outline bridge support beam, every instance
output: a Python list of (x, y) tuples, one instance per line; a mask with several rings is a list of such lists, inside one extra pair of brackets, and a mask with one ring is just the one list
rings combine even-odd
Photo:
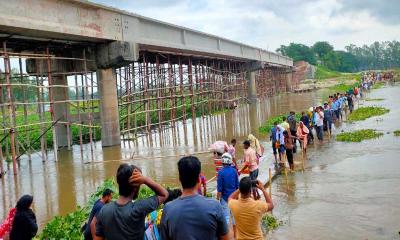
[(252, 71), (247, 71), (246, 74), (246, 78), (248, 82), (248, 99), (250, 103), (256, 103), (257, 99), (256, 81), (255, 76), (256, 72)]
[[(69, 100), (68, 93), (68, 88), (64, 87), (52, 87), (53, 95), (53, 99), (55, 103), (52, 105), (55, 107), (53, 108), (55, 121), (59, 119), (63, 122), (67, 122), (68, 121), (67, 117), (69, 113), (69, 107), (66, 101)], [(69, 140), (68, 134), (72, 134), (67, 130), (67, 125), (63, 124), (56, 124), (55, 127), (56, 137), (58, 148), (66, 148), (70, 149), (70, 145)], [(67, 75), (60, 75), (58, 76), (52, 76), (52, 84), (58, 86), (56, 85), (68, 86)], [(60, 69), (59, 73), (60, 72), (66, 72)], [(56, 66), (61, 68), (63, 66)], [(57, 65), (62, 65), (58, 63), (57, 63)]]
[(293, 88), (292, 83), (293, 85), (293, 76), (292, 72), (287, 72), (286, 75), (286, 90), (287, 92), (291, 92)]
[(97, 79), (99, 88), (100, 100), (100, 116), (102, 129), (101, 132), (101, 136), (102, 146), (105, 147), (111, 146), (120, 145), (121, 141), (120, 136), (120, 127), (119, 120), (118, 103), (116, 83), (116, 76), (115, 69), (111, 68), (105, 69), (97, 69)]

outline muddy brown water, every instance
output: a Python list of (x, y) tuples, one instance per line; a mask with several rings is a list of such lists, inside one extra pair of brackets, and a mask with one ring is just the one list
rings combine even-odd
[[(20, 160), (18, 176), (13, 177), (10, 164), (8, 173), (0, 181), (1, 192), (0, 217), (4, 218), (9, 208), (13, 206), (22, 194), (34, 194), (34, 207), (40, 227), (56, 215), (64, 215), (72, 211), (79, 205), (85, 205), (89, 196), (103, 180), (114, 176), (121, 159), (135, 158), (129, 162), (140, 166), (144, 173), (159, 182), (171, 185), (178, 185), (176, 162), (180, 155), (207, 151), (208, 146), (213, 142), (220, 139), (228, 141), (234, 137), (241, 143), (246, 137), (249, 133), (254, 133), (265, 147), (266, 153), (272, 155), (267, 136), (257, 133), (258, 126), (270, 117), (290, 111), (301, 111), (321, 102), (321, 98), (326, 95), (326, 90), (299, 94), (285, 94), (261, 100), (257, 104), (250, 106), (246, 105), (225, 113), (196, 119), (194, 124), (190, 119), (186, 124), (176, 123), (176, 127), (142, 137), (135, 141), (122, 143), (120, 147), (101, 148), (101, 144), (97, 142), (92, 155), (89, 145), (85, 145), (83, 153), (78, 146), (74, 146), (72, 151), (59, 151), (59, 162), (55, 163), (52, 159), (53, 154), (49, 152), (49, 160), (44, 164), (36, 153), (32, 155), (32, 162), (25, 157)], [(322, 145), (312, 145), (309, 150), (308, 159), (305, 163), (305, 171), (290, 175), (286, 178), (281, 176), (273, 183), (273, 199), (276, 207), (273, 213), (284, 223), (279, 229), (269, 234), (269, 239), (389, 239), (395, 237), (400, 228), (400, 179), (398, 158), (400, 151), (399, 138), (395, 138), (392, 134), (386, 134), (381, 138), (360, 143), (343, 144), (330, 140)], [(400, 129), (400, 112), (396, 108), (400, 103), (397, 97), (400, 87), (396, 86), (372, 91), (367, 97), (386, 98), (381, 102), (364, 102), (365, 105), (382, 105), (391, 109), (391, 113), (355, 124), (345, 124), (337, 126), (336, 133), (342, 129), (375, 128), (384, 132)], [(202, 169), (207, 178), (213, 178), (215, 169), (209, 154), (202, 153), (197, 155), (202, 162)], [(240, 143), (237, 147), (239, 158), (243, 155)], [(296, 160), (299, 166), (301, 157), (296, 155)]]

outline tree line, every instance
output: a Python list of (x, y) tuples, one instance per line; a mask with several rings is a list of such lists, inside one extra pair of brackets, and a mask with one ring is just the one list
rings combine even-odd
[(400, 42), (394, 40), (394, 41), (375, 42), (370, 45), (364, 45), (360, 47), (353, 44), (351, 44), (345, 47), (345, 51), (339, 50), (334, 50), (334, 48), (329, 42), (323, 41), (319, 41), (310, 46), (298, 43), (291, 43), (287, 46), (283, 45), (275, 51), (282, 54), (290, 57), (295, 61), (299, 61), (303, 60), (315, 65), (321, 65), (333, 70), (343, 72), (354, 72), (373, 69), (387, 69), (400, 67)]

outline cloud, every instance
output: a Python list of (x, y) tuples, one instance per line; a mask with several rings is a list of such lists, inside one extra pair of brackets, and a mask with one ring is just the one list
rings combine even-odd
[(351, 1), (347, 0), (340, 0), (343, 5), (342, 11), (348, 12), (367, 11), (374, 17), (381, 22), (385, 24), (389, 24), (398, 25), (400, 24), (400, 1), (398, 0), (352, 0)]
[(273, 51), (282, 44), (286, 45), (292, 42), (298, 42), (310, 45), (317, 41), (324, 40), (328, 41), (338, 49), (343, 49), (346, 45), (353, 43), (358, 45), (369, 44), (375, 41), (394, 40), (400, 40), (400, 4), (399, 0), (284, 0), (198, 0), (194, 1), (188, 0), (138, 0), (134, 1), (124, 0), (93, 0), (93, 1), (149, 17), (206, 32)]

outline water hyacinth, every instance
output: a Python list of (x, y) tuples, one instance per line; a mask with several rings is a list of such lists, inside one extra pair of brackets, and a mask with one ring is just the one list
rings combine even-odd
[(368, 107), (361, 107), (355, 110), (349, 115), (348, 120), (351, 121), (360, 121), (375, 116), (379, 116), (387, 113), (391, 110), (382, 107), (370, 106)]
[(383, 135), (384, 134), (376, 131), (377, 130), (371, 129), (364, 129), (362, 130), (358, 130), (351, 132), (347, 132), (341, 133), (336, 136), (336, 140), (338, 141), (349, 142), (360, 142), (364, 140), (370, 139), (374, 139), (379, 137)]

